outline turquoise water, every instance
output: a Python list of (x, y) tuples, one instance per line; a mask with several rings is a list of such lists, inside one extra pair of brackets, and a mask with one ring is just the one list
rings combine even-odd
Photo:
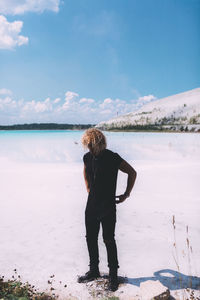
[(0, 130), (0, 139), (3, 137), (8, 138), (12, 137), (15, 138), (24, 137), (28, 138), (35, 137), (48, 137), (50, 134), (51, 136), (53, 135), (57, 137), (67, 135), (68, 137), (73, 135), (76, 136), (80, 135), (85, 131), (83, 130)]
[[(22, 162), (34, 162), (65, 163), (82, 162), (82, 157), (85, 152), (81, 144), (81, 137), (85, 130), (47, 130), (43, 131), (37, 130), (33, 131), (25, 130), (23, 131), (0, 131), (0, 159), (2, 158)], [(189, 159), (200, 160), (200, 134), (190, 133), (167, 133), (135, 132), (104, 132), (107, 138), (108, 148), (119, 153), (124, 159), (131, 160), (172, 160)]]

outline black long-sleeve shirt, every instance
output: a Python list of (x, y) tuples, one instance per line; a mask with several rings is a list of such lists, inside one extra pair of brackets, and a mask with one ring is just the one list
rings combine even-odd
[(98, 156), (94, 156), (91, 152), (87, 152), (83, 157), (83, 159), (86, 169), (86, 173), (89, 183), (89, 187), (90, 191), (88, 197), (86, 209), (86, 213), (94, 214), (98, 217), (102, 217), (106, 215), (113, 210), (116, 210), (115, 198), (117, 179), (118, 170), (121, 162), (123, 160), (120, 155), (108, 149), (104, 149)]

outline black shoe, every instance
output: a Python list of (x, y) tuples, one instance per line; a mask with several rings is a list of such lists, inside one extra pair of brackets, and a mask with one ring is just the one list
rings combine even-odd
[(109, 275), (108, 290), (113, 291), (113, 292), (117, 290), (119, 285), (117, 273), (117, 270), (113, 270), (115, 271), (111, 271), (110, 270)]
[(99, 270), (91, 270), (89, 271), (85, 274), (86, 275), (80, 276), (78, 278), (78, 283), (84, 283), (95, 280), (96, 279), (99, 277), (100, 277), (100, 275)]

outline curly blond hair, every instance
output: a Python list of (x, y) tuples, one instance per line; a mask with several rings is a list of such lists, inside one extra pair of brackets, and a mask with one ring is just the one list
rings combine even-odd
[(84, 148), (88, 148), (94, 155), (98, 155), (100, 152), (106, 148), (107, 144), (105, 135), (98, 129), (94, 128), (88, 128), (84, 133), (82, 137), (82, 143), (84, 147)]

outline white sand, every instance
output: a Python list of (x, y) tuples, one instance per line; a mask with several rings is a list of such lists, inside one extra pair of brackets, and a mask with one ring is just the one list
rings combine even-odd
[[(29, 140), (25, 137), (20, 140), (0, 140), (3, 144), (0, 151), (0, 241), (0, 274), (10, 278), (16, 268), (23, 281), (28, 281), (42, 290), (49, 289), (48, 280), (54, 273), (55, 277), (53, 284), (56, 293), (63, 299), (71, 294), (79, 299), (89, 299), (89, 294), (86, 285), (76, 283), (77, 275), (85, 273), (88, 269), (88, 255), (85, 241), (84, 212), (87, 197), (82, 174), (82, 167), (81, 156), (84, 154), (77, 136), (78, 144), (74, 144), (74, 138), (63, 144), (62, 138), (41, 140), (34, 138), (34, 142)], [(172, 254), (176, 257), (174, 246), (174, 233), (171, 216), (175, 215), (178, 258), (180, 270), (183, 275), (182, 288), (190, 287), (188, 275), (200, 277), (200, 245), (199, 241), (200, 227), (199, 223), (200, 207), (200, 134), (169, 134), (164, 139), (162, 135), (151, 134), (146, 137), (140, 135), (136, 142), (132, 136), (107, 133), (109, 141), (109, 148), (115, 150), (130, 162), (137, 171), (138, 175), (136, 184), (130, 198), (125, 202), (117, 207), (118, 215), (116, 233), (120, 266), (119, 275), (129, 277), (129, 283), (120, 286), (119, 290), (113, 294), (123, 299), (132, 299), (140, 294), (139, 287), (140, 282), (157, 279), (169, 286), (172, 295), (184, 295), (179, 283), (179, 274), (174, 273), (178, 269)], [(100, 232), (99, 242), (100, 248), (100, 270), (108, 273), (105, 249)], [(124, 192), (126, 185), (126, 175), (119, 171), (117, 194)], [(186, 226), (189, 226), (189, 239), (192, 250), (188, 255)], [(172, 271), (162, 273), (167, 277), (159, 277), (159, 273), (153, 274), (163, 269)], [(170, 280), (171, 274), (175, 274), (175, 279)], [(64, 148), (67, 144), (67, 154)], [(37, 140), (37, 152), (35, 147)], [(197, 282), (193, 279), (193, 285)]]

